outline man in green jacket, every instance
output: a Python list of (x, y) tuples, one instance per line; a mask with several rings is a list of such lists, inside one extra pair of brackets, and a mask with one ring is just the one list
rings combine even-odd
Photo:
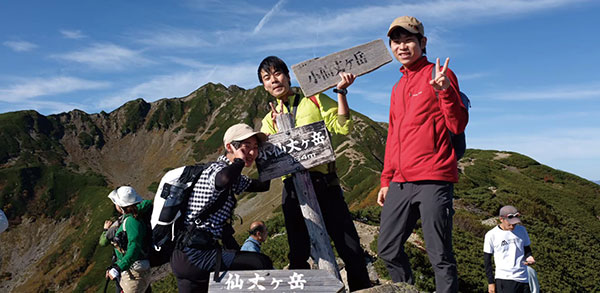
[[(341, 80), (333, 91), (337, 93), (338, 103), (321, 93), (311, 97), (305, 97), (292, 91), (288, 67), (279, 57), (271, 56), (264, 59), (258, 67), (258, 77), (267, 92), (277, 99), (277, 106), (271, 105), (272, 111), (267, 114), (262, 121), (261, 131), (267, 134), (273, 134), (278, 131), (276, 126), (275, 119), (280, 113), (293, 113), (296, 127), (320, 121), (324, 121), (329, 132), (336, 134), (347, 135), (352, 128), (352, 122), (346, 97), (347, 89), (355, 80), (355, 75), (344, 72), (340, 73)], [(310, 176), (324, 220), (327, 231), (334, 243), (339, 255), (345, 263), (348, 274), (348, 283), (351, 291), (367, 288), (371, 286), (360, 242), (341, 189), (339, 180), (336, 173), (335, 164), (324, 164), (310, 169)], [(290, 262), (289, 269), (309, 269), (308, 258), (310, 254), (310, 240), (292, 180), (289, 176), (285, 176), (282, 194), (282, 204), (290, 251), (288, 258)]]

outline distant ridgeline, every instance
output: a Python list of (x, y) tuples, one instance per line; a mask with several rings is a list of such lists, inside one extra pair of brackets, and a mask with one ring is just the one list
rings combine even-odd
[[(213, 160), (223, 152), (222, 137), (228, 126), (242, 122), (259, 127), (260, 120), (268, 111), (269, 95), (260, 87), (248, 90), (233, 86), (227, 88), (219, 84), (207, 84), (183, 98), (164, 99), (150, 103), (140, 99), (129, 102), (110, 113), (88, 114), (78, 110), (45, 117), (32, 110), (0, 114), (0, 207), (9, 218), (11, 225), (8, 231), (0, 235), (0, 242), (13, 244), (11, 249), (0, 249), (0, 291), (28, 292), (41, 290), (94, 291), (102, 289), (105, 269), (110, 263), (110, 249), (96, 247), (103, 220), (116, 215), (106, 195), (117, 185), (130, 184), (149, 199), (165, 170), (196, 162)], [(571, 174), (555, 170), (520, 154), (469, 149), (460, 163), (460, 182), (455, 185), (454, 247), (458, 263), (460, 289), (465, 292), (481, 291), (487, 288), (483, 267), (482, 250), (484, 233), (492, 228), (481, 223), (495, 216), (502, 205), (511, 204), (518, 207), (529, 232), (541, 286), (544, 290), (585, 292), (599, 290), (600, 271), (596, 267), (600, 260), (600, 186)], [(339, 172), (346, 199), (356, 219), (378, 225), (380, 209), (375, 203), (384, 154), (387, 124), (375, 122), (354, 111), (355, 128), (349, 137), (332, 137)], [(434, 291), (433, 274), (425, 253), (408, 243), (407, 247), (419, 289)], [(274, 237), (265, 242), (262, 250), (272, 257), (277, 268), (286, 266), (287, 237)], [(284, 230), (280, 207), (274, 204), (268, 225), (272, 236)], [(171, 278), (155, 283), (155, 292), (173, 291), (174, 282)], [(269, 193), (257, 195), (278, 200), (280, 190), (278, 181)], [(243, 205), (250, 196), (244, 195), (238, 204)], [(247, 233), (241, 230), (238, 236), (242, 240)]]

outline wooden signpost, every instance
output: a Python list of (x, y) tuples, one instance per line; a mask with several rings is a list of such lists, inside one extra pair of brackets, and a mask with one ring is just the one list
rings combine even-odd
[(335, 156), (324, 121), (320, 121), (314, 123), (280, 132), (269, 136), (268, 141), (261, 145), (256, 162), (259, 173), (259, 180), (264, 181), (303, 170), (307, 170), (312, 167), (335, 161)]
[(370, 42), (319, 58), (309, 60), (293, 65), (292, 69), (296, 77), (305, 96), (310, 96), (324, 91), (335, 86), (341, 80), (338, 74), (341, 72), (347, 72), (352, 73), (358, 76), (368, 73), (392, 61), (392, 59), (382, 39), (378, 39)]
[[(329, 236), (327, 232), (311, 179), (308, 171), (304, 170), (292, 174), (292, 178), (295, 188), (302, 213), (305, 219), (305, 223), (310, 236), (311, 250), (311, 255), (313, 259), (318, 265), (319, 269), (324, 269), (341, 281), (341, 276), (338, 269), (330, 242)], [(295, 124), (292, 115), (287, 112), (278, 116), (276, 120), (278, 129), (280, 133), (285, 133), (289, 130), (293, 129)]]
[(343, 292), (344, 284), (334, 276), (322, 270), (256, 270), (254, 271), (229, 271), (219, 276), (219, 282), (213, 282), (214, 271), (210, 276), (211, 282), (209, 288), (209, 292), (246, 292), (257, 291), (280, 292)]

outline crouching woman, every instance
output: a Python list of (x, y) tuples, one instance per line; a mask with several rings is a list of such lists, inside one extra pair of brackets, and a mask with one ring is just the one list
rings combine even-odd
[(271, 182), (261, 182), (247, 177), (241, 174), (243, 168), (251, 166), (257, 157), (259, 143), (266, 141), (266, 135), (261, 132), (256, 132), (247, 124), (236, 124), (228, 129), (223, 138), (226, 154), (219, 157), (216, 162), (210, 163), (202, 172), (190, 196), (184, 221), (185, 231), (171, 257), (171, 265), (177, 280), (179, 292), (206, 292), (208, 288), (208, 278), (211, 271), (219, 272), (225, 270), (249, 270), (272, 269), (272, 261), (265, 255), (260, 253), (243, 251), (229, 250), (221, 248), (217, 241), (222, 239), (224, 226), (232, 216), (237, 201), (235, 195), (245, 191), (254, 192), (268, 191)]
[(143, 200), (139, 194), (130, 186), (121, 186), (111, 192), (108, 196), (115, 205), (115, 209), (122, 215), (116, 223), (116, 224), (106, 221), (104, 226), (105, 232), (101, 234), (100, 245), (106, 245), (109, 241), (115, 248), (116, 261), (106, 272), (106, 277), (112, 280), (116, 280), (125, 293), (142, 292), (146, 292), (150, 285), (150, 266), (147, 248), (150, 245), (145, 245), (147, 235), (150, 235), (147, 226), (143, 222), (142, 217), (151, 211), (152, 207), (152, 201), (148, 200)]

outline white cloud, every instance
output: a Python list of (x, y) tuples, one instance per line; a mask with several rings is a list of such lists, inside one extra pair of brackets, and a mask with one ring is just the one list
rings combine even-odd
[[(354, 40), (351, 38), (338, 38), (340, 39), (318, 40), (312, 39), (308, 39), (304, 41), (294, 42), (285, 42), (267, 43), (255, 46), (253, 46), (253, 50), (257, 52), (275, 52), (287, 50), (299, 50), (304, 49), (319, 48), (321, 49), (326, 47), (339, 46), (342, 44), (346, 43), (350, 44)], [(356, 44), (352, 45), (355, 46)]]
[(252, 34), (257, 34), (267, 22), (271, 19), (273, 15), (279, 11), (281, 7), (285, 2), (285, 0), (279, 0), (272, 8), (269, 12), (267, 12), (254, 29)]
[(2, 44), (9, 48), (17, 52), (23, 52), (30, 51), (38, 47), (36, 44), (30, 42), (22, 41), (6, 41)]
[[(505, 1), (483, 0), (459, 0), (455, 1), (438, 1), (414, 2), (418, 4), (378, 5), (364, 6), (337, 10), (334, 17), (330, 17), (319, 10), (315, 10), (312, 14), (298, 14), (279, 18), (268, 23), (262, 23), (260, 29), (261, 33), (256, 35), (257, 38), (268, 39), (276, 36), (278, 41), (283, 34), (289, 39), (294, 39), (294, 43), (290, 41), (288, 49), (296, 49), (295, 45), (306, 41), (338, 39), (340, 34), (354, 34), (368, 32), (378, 32), (377, 36), (385, 37), (385, 32), (392, 20), (400, 15), (415, 15), (425, 23), (426, 33), (435, 31), (436, 26), (454, 26), (483, 21), (490, 21), (496, 18), (504, 18), (542, 11), (573, 4), (572, 0), (509, 0)], [(274, 16), (267, 14), (270, 18)]]
[[(475, 72), (477, 73), (472, 73), (460, 74), (460, 76), (458, 76), (459, 81), (463, 81), (479, 79), (490, 75), (489, 74), (488, 72)], [(450, 68), (450, 65), (449, 66)]]
[[(373, 103), (384, 106), (389, 107), (390, 103), (391, 93), (391, 89), (387, 91), (363, 90), (363, 89), (357, 87), (355, 88), (351, 88), (352, 94)], [(387, 116), (385, 116), (385, 117), (387, 121)]]
[(81, 39), (87, 37), (87, 36), (83, 34), (80, 30), (68, 30), (62, 29), (64, 30), (60, 30), (61, 35), (62, 34), (64, 38), (71, 39)]
[[(575, 121), (583, 121), (588, 118), (595, 118), (600, 117), (600, 112), (596, 111), (591, 111), (596, 109), (589, 109), (590, 111), (563, 111), (547, 112), (542, 110), (543, 114), (527, 113), (530, 112), (526, 110), (520, 113), (506, 111), (506, 109), (500, 108), (484, 108), (483, 110), (477, 107), (476, 110), (478, 113), (472, 116), (476, 116), (479, 123), (484, 123), (492, 125), (507, 124), (509, 122), (513, 124), (520, 124), (529, 123), (526, 125), (535, 125), (539, 124), (546, 125), (551, 122), (554, 125), (563, 125), (568, 122), (572, 123)], [(528, 124), (532, 122), (536, 124)]]
[(211, 68), (212, 66), (205, 63), (197, 60), (198, 59), (185, 58), (174, 56), (168, 56), (163, 58), (176, 64), (192, 68), (202, 69)]
[(246, 64), (222, 65), (197, 64), (200, 68), (196, 70), (174, 73), (175, 74), (157, 76), (147, 81), (119, 92), (101, 100), (96, 107), (104, 109), (115, 108), (130, 100), (138, 98), (142, 98), (147, 101), (154, 101), (158, 99), (169, 97), (182, 97), (187, 95), (201, 86), (209, 82), (217, 83), (221, 83), (227, 86), (234, 84), (239, 86), (248, 88), (256, 86), (258, 82), (256, 75), (256, 64)]
[(38, 78), (25, 80), (20, 83), (4, 88), (0, 88), (0, 101), (11, 103), (20, 103), (24, 100), (42, 96), (49, 96), (59, 94), (63, 94), (83, 90), (99, 89), (108, 87), (111, 84), (107, 82), (86, 80), (74, 77), (63, 76), (44, 79)]
[(293, 10), (288, 11), (283, 9), (285, 0), (279, 0), (268, 12), (261, 7), (237, 1), (232, 2), (210, 1), (193, 1), (188, 4), (199, 10), (215, 13), (224, 13), (223, 7), (229, 7), (231, 11), (226, 17), (236, 14), (246, 15), (262, 13), (264, 15), (256, 26), (248, 25), (251, 21), (246, 17), (238, 16), (235, 22), (228, 21), (224, 29), (216, 29), (209, 32), (193, 33), (175, 30), (173, 35), (157, 33), (164, 36), (142, 38), (143, 42), (157, 46), (169, 46), (168, 38), (173, 36), (172, 47), (199, 47), (204, 45), (217, 47), (225, 51), (238, 50), (240, 45), (245, 49), (255, 52), (272, 51), (283, 51), (315, 49), (320, 50), (324, 47), (333, 46), (341, 48), (356, 45), (357, 39), (366, 42), (376, 38), (385, 38), (385, 32), (392, 20), (401, 14), (415, 15), (425, 23), (426, 33), (437, 49), (458, 46), (444, 42), (443, 33), (455, 27), (486, 21), (500, 20), (505, 21), (507, 17), (515, 17), (568, 5), (572, 5), (573, 1), (581, 2), (586, 0), (513, 0), (502, 1), (482, 0), (432, 1), (415, 2), (410, 4), (367, 5), (349, 8), (341, 8), (333, 12), (317, 8), (300, 12)]
[(63, 54), (55, 55), (53, 57), (69, 61), (85, 64), (94, 68), (106, 70), (121, 70), (131, 66), (141, 66), (154, 63), (154, 62), (142, 56), (141, 52), (128, 49), (114, 44), (106, 43), (101, 44), (97, 43), (86, 49), (79, 51), (75, 51)]
[(137, 42), (156, 48), (198, 48), (211, 46), (211, 43), (202, 38), (201, 36), (206, 35), (202, 31), (186, 29), (169, 28), (166, 28), (155, 31), (147, 32), (142, 33)]
[(600, 87), (597, 82), (593, 84), (581, 85), (577, 86), (571, 85), (566, 85), (559, 87), (554, 87), (549, 89), (520, 91), (492, 93), (484, 94), (489, 98), (501, 100), (571, 100), (594, 99), (600, 98)]
[(259, 5), (255, 5), (253, 1), (240, 1), (230, 0), (226, 1), (216, 0), (191, 0), (184, 3), (189, 7), (198, 11), (222, 14), (224, 13), (237, 16), (243, 15), (265, 14), (265, 9)]

